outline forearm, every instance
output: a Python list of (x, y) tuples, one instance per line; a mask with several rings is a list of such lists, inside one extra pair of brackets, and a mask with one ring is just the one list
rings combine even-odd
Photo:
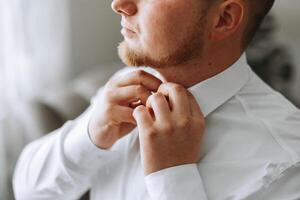
[(86, 131), (87, 115), (78, 121), (76, 122), (69, 122), (60, 129), (28, 145), (23, 152), (19, 160), (15, 171), (14, 180), (14, 191), (17, 199), (78, 199), (90, 186), (90, 179), (96, 172), (102, 168), (105, 163), (114, 156), (115, 152), (105, 151), (99, 149), (90, 141)]

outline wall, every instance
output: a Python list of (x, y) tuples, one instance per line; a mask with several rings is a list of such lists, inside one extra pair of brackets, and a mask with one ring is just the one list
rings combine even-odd
[(120, 19), (112, 10), (110, 5), (112, 1), (102, 0), (91, 0), (87, 1), (83, 0), (71, 0), (71, 32), (72, 54), (72, 76), (77, 75), (86, 70), (100, 64), (118, 61), (117, 48), (118, 43), (121, 39), (120, 28)]
[(274, 15), (275, 15), (278, 22), (277, 40), (281, 42), (289, 47), (292, 54), (292, 58), (293, 58), (295, 63), (296, 69), (295, 79), (293, 87), (293, 92), (296, 98), (300, 101), (300, 20), (299, 22), (300, 16), (300, 0), (277, 0), (274, 6), (273, 11)]

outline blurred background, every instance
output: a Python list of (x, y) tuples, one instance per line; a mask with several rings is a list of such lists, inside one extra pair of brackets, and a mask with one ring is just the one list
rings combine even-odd
[[(81, 113), (89, 104), (90, 99), (115, 71), (123, 66), (118, 58), (116, 49), (121, 39), (119, 17), (112, 12), (110, 7), (111, 1), (95, 0), (45, 0), (41, 1), (35, 0), (0, 0), (0, 200), (12, 200), (11, 178), (16, 161), (23, 147), (29, 142), (59, 127), (67, 120), (73, 119)], [(272, 12), (266, 19), (257, 35), (247, 51), (249, 63), (255, 72), (274, 88), (291, 100), (296, 106), (300, 106), (300, 21), (300, 0), (277, 0)]]

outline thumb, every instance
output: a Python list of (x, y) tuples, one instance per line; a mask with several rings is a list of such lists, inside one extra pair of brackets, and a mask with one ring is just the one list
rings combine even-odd
[(137, 107), (136, 107), (133, 112), (133, 116), (135, 119), (137, 123), (138, 128), (139, 130), (143, 130), (147, 129), (152, 126), (153, 122), (153, 120), (149, 112), (145, 106), (141, 105)]

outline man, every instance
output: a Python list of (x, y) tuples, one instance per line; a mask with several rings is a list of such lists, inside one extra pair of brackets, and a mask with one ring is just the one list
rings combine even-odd
[(161, 200), (254, 199), (300, 199), (300, 112), (283, 97), (264, 84), (248, 67), (243, 53), (264, 16), (272, 6), (274, 0), (113, 0), (112, 9), (122, 16), (122, 32), (124, 40), (119, 47), (120, 58), (129, 66), (150, 66), (151, 68), (126, 69), (118, 73), (99, 91), (90, 108), (81, 117), (49, 135), (30, 144), (23, 152), (16, 168), (14, 179), (14, 191), (17, 199), (78, 199), (87, 189), (91, 190), (91, 199), (116, 200), (122, 199)]

